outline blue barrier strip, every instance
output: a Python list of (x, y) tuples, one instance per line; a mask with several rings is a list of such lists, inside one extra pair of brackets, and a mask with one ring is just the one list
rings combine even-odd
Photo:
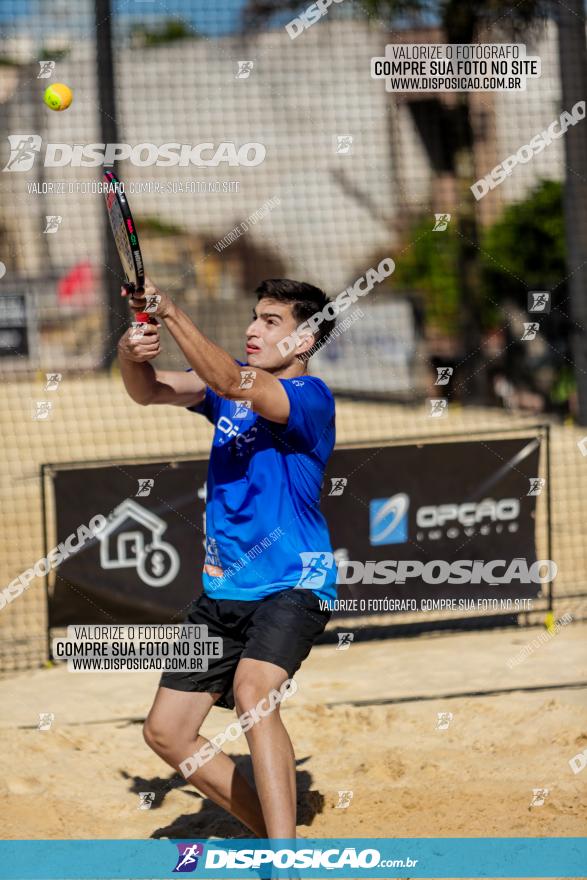
[[(405, 839), (357, 838), (288, 840), (267, 842), (254, 839), (184, 841), (170, 840), (21, 840), (0, 842), (0, 880), (154, 880), (189, 874), (196, 878), (218, 878), (222, 880), (297, 877), (301, 880), (319, 878), (382, 878), (525, 878), (559, 877), (580, 878), (587, 876), (587, 838), (566, 838), (471, 838)], [(270, 850), (281, 853), (275, 867), (250, 865), (251, 860), (272, 858)], [(294, 856), (310, 865), (288, 868)], [(235, 863), (238, 858), (249, 863), (239, 866)]]

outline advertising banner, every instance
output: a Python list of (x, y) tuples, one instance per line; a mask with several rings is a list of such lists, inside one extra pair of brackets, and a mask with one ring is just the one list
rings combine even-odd
[[(528, 438), (340, 449), (334, 451), (323, 486), (321, 507), (328, 523), (334, 552), (309, 547), (300, 563), (300, 588), (318, 588), (328, 569), (338, 565), (338, 604), (334, 611), (421, 610), (423, 599), (450, 599), (444, 610), (470, 610), (475, 599), (508, 600), (539, 596), (542, 576), (549, 570), (536, 559), (535, 518), (539, 465), (539, 439)], [(49, 614), (50, 626), (104, 622), (103, 608), (119, 622), (152, 623), (180, 620), (201, 589), (201, 573), (204, 562), (204, 521), (207, 460), (58, 470), (54, 477), (57, 517), (56, 545), (80, 546), (61, 563), (50, 592)], [(81, 525), (99, 513), (109, 520), (105, 528), (82, 544), (71, 539)]]

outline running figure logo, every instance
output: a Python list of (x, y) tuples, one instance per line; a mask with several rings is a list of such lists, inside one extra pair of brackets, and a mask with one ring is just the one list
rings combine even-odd
[(203, 855), (203, 844), (194, 844), (178, 843), (176, 845), (178, 849), (178, 858), (177, 863), (173, 871), (175, 873), (183, 873), (192, 872), (196, 869), (199, 857)]
[(451, 219), (451, 214), (445, 213), (435, 213), (435, 222), (432, 231), (444, 231), (447, 229)]
[(352, 135), (337, 135), (336, 137), (335, 150), (337, 154), (347, 155), (351, 155), (352, 151), (353, 138)]
[(442, 398), (435, 398), (433, 399), (429, 399), (430, 406), (430, 410), (428, 414), (430, 417), (439, 418), (446, 416), (448, 413), (448, 399)]
[(142, 792), (138, 792), (139, 797), (139, 801), (138, 810), (146, 810), (150, 809), (154, 802), (155, 798), (155, 792), (149, 791)]
[(42, 138), (38, 135), (19, 135), (8, 135), (11, 152), (9, 159), (3, 171), (13, 171), (24, 172), (29, 171), (32, 167), (37, 154), (40, 150), (42, 142)]
[(550, 313), (551, 297), (550, 291), (528, 291), (528, 312), (535, 312)]
[(235, 78), (240, 79), (245, 79), (249, 78), (254, 66), (254, 61), (248, 60), (237, 60), (238, 68), (237, 73)]
[(35, 406), (33, 410), (33, 420), (46, 420), (50, 416), (53, 406), (53, 401), (39, 400), (41, 401), (35, 401)]
[(44, 391), (54, 391), (59, 389), (60, 382), (62, 381), (62, 373), (47, 373), (46, 376), (46, 383), (44, 387)]
[(537, 322), (523, 322), (524, 332), (521, 338), (521, 341), (529, 341), (534, 340), (540, 328), (540, 324)]
[(58, 230), (62, 221), (62, 215), (45, 215), (45, 219), (46, 223), (44, 231), (44, 234), (55, 234)]
[(352, 790), (339, 790), (338, 793), (339, 798), (335, 808), (340, 809), (344, 809), (348, 808), (351, 804), (352, 799), (354, 794)]
[(256, 376), (256, 370), (240, 370), (240, 382), (239, 389), (247, 390), (253, 387), (254, 380)]
[(143, 310), (148, 313), (156, 313), (159, 303), (160, 305), (161, 297), (160, 295), (149, 295), (146, 300)]
[(536, 496), (540, 495), (545, 485), (546, 481), (544, 478), (529, 478), (530, 484), (530, 488), (526, 496)]
[(39, 730), (45, 731), (50, 729), (55, 717), (54, 713), (39, 713), (39, 722), (37, 728)]
[(231, 414), (233, 418), (238, 419), (244, 419), (248, 417), (252, 409), (252, 401), (240, 399), (241, 400), (232, 400), (231, 403), (234, 404), (234, 412)]
[(38, 61), (40, 67), (40, 71), (38, 75), (37, 74), (37, 79), (46, 78), (50, 78), (54, 70), (56, 65), (55, 61), (50, 60)]
[(544, 805), (546, 799), (548, 795), (550, 790), (546, 788), (536, 788), (531, 791), (533, 791), (533, 795), (530, 803), (530, 807), (536, 807)]
[(301, 552), (300, 556), (303, 568), (301, 576), (295, 588), (296, 589), (318, 589), (323, 586), (328, 572), (334, 566), (334, 557), (333, 553), (327, 552)]
[(342, 495), (347, 484), (348, 479), (344, 477), (338, 477), (334, 478), (331, 478), (331, 489), (328, 496), (338, 496)]
[(453, 719), (453, 713), (449, 712), (437, 712), (437, 719), (436, 730), (445, 730), (449, 728), (450, 724)]
[(447, 385), (453, 373), (453, 367), (437, 367), (437, 378), (434, 384), (437, 385)]

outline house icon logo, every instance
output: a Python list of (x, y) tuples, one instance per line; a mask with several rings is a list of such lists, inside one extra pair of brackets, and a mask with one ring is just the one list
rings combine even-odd
[(176, 577), (180, 566), (179, 554), (172, 545), (163, 541), (162, 536), (167, 528), (167, 523), (131, 499), (126, 499), (113, 511), (105, 528), (97, 534), (100, 544), (100, 560), (103, 570), (114, 569), (135, 568), (140, 579), (148, 586), (158, 588), (166, 586)]

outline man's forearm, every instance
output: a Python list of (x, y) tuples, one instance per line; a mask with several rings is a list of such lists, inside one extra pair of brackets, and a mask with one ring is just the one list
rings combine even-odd
[(145, 405), (149, 403), (152, 397), (157, 382), (154, 367), (147, 361), (140, 363), (126, 360), (123, 356), (119, 355), (119, 361), (120, 369), (123, 381), (128, 394), (134, 401), (140, 404)]
[(167, 328), (182, 351), (189, 364), (200, 378), (217, 393), (222, 396), (234, 394), (240, 383), (240, 373), (238, 365), (227, 352), (204, 335), (191, 320), (175, 303), (163, 319)]

